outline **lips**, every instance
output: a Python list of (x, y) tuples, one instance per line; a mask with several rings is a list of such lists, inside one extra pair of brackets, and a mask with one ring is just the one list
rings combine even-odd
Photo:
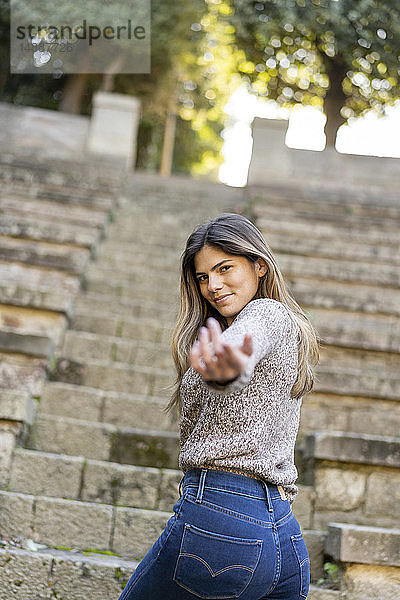
[(218, 304), (222, 302), (232, 295), (233, 294), (227, 294), (222, 296), (221, 296), (217, 298), (214, 298), (214, 302)]

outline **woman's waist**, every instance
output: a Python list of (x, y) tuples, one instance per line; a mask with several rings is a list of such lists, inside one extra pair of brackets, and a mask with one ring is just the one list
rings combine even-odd
[(206, 471), (203, 481), (204, 488), (219, 490), (236, 493), (248, 496), (252, 498), (265, 499), (266, 487), (267, 486), (272, 499), (277, 496), (283, 500), (284, 492), (282, 487), (255, 475), (248, 473), (240, 472), (240, 470), (232, 468), (218, 468), (214, 466), (203, 465), (201, 468), (189, 468), (183, 477), (182, 482), (184, 487), (193, 487), (197, 489), (200, 483), (202, 472)]

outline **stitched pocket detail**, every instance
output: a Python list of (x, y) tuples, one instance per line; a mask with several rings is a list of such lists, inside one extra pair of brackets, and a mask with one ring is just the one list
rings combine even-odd
[(173, 579), (177, 584), (198, 597), (210, 600), (217, 600), (239, 597), (248, 586), (252, 578), (259, 561), (263, 544), (262, 540), (237, 538), (201, 529), (185, 522), (180, 549), (175, 568)]
[(300, 592), (299, 590), (300, 597), (305, 598), (307, 597), (309, 591), (310, 579), (310, 564), (308, 551), (302, 533), (295, 535), (291, 536), (292, 543), (296, 556), (298, 560), (300, 571)]

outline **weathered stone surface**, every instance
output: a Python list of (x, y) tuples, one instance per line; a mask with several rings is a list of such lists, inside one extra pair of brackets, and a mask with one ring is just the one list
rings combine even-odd
[(59, 222), (57, 218), (42, 217), (39, 221), (32, 216), (18, 215), (4, 215), (0, 225), (0, 233), (4, 235), (46, 242), (55, 242), (61, 244), (72, 244), (89, 248), (96, 244), (100, 236), (100, 232), (96, 229), (71, 223), (65, 223)]
[(87, 386), (100, 388), (106, 391), (116, 391), (147, 394), (151, 394), (152, 382), (155, 374), (149, 369), (128, 366), (118, 363), (111, 364), (108, 362), (96, 361), (92, 361), (86, 365), (84, 381), (82, 383)]
[(109, 550), (112, 518), (112, 507), (93, 503), (85, 503), (76, 501), (51, 498), (37, 497), (35, 505), (35, 510), (33, 522), (34, 536), (35, 540), (48, 545), (86, 549)]
[(315, 585), (310, 585), (309, 593), (307, 597), (308, 600), (340, 600), (340, 591), (336, 590), (332, 590), (320, 588)]
[(161, 511), (172, 512), (173, 507), (180, 496), (179, 485), (184, 474), (180, 470), (166, 469), (161, 469), (161, 480), (158, 500), (156, 508)]
[(115, 552), (136, 560), (141, 560), (162, 532), (166, 525), (171, 515), (165, 512), (151, 511), (129, 508), (116, 508), (115, 527), (112, 548)]
[(12, 598), (18, 600), (48, 600), (49, 596), (49, 590), (48, 585), (52, 562), (52, 556), (40, 555), (21, 550), (12, 549), (10, 550), (0, 549), (0, 600), (9, 600)]
[(13, 451), (16, 443), (15, 436), (13, 432), (5, 431), (0, 431), (0, 487), (3, 488), (7, 486), (9, 480)]
[(0, 305), (0, 319), (2, 328), (22, 334), (26, 334), (34, 336), (51, 338), (55, 344), (60, 343), (67, 324), (66, 316), (55, 311), (33, 309), (8, 305)]
[(46, 381), (44, 385), (40, 401), (39, 413), (76, 418), (78, 415), (80, 419), (88, 421), (100, 421), (103, 402), (103, 392), (99, 390), (62, 382), (52, 382)]
[(328, 527), (328, 532), (326, 540), (326, 551), (334, 558), (343, 562), (393, 566), (400, 567), (400, 529), (388, 529), (376, 527), (358, 526), (340, 523), (331, 523)]
[(15, 421), (19, 421), (28, 424), (32, 424), (34, 418), (36, 407), (36, 403), (27, 392), (21, 392), (17, 390), (0, 390), (0, 419)]
[(156, 508), (156, 504), (159, 493), (160, 483), (160, 472), (156, 469), (122, 465), (89, 460), (85, 468), (82, 492), (82, 500), (89, 501), (151, 509)]
[[(162, 322), (171, 323), (175, 322), (175, 315), (177, 311), (177, 300), (173, 301), (168, 305), (161, 305), (158, 303), (152, 303), (147, 299), (143, 301), (135, 300), (110, 304), (110, 300), (106, 294), (92, 294), (87, 293), (77, 296), (74, 302), (74, 312), (77, 314), (84, 314), (88, 316), (94, 313), (103, 317), (106, 316), (110, 318), (114, 315), (123, 316), (133, 320), (143, 319), (154, 327), (154, 316), (156, 313)], [(99, 254), (107, 242), (108, 241), (104, 241), (99, 249)], [(140, 339), (144, 339), (141, 334)], [(101, 331), (94, 330), (100, 333)]]
[(88, 228), (100, 228), (107, 222), (107, 210), (94, 207), (96, 206), (86, 207), (75, 204), (74, 194), (65, 197), (64, 202), (51, 201), (44, 199), (30, 198), (25, 194), (19, 194), (10, 192), (0, 199), (0, 206), (7, 215), (31, 215), (36, 219), (48, 218), (49, 217), (55, 218), (60, 222), (82, 225)]
[(311, 580), (315, 581), (324, 576), (323, 563), (324, 565), (324, 553), (325, 533), (315, 530), (303, 530), (303, 535), (308, 551), (310, 559), (310, 568)]
[(83, 458), (60, 455), (55, 455), (47, 454), (43, 452), (31, 451), (23, 449), (16, 449), (14, 452), (11, 474), (9, 485), (9, 490), (16, 492), (23, 492), (35, 495), (43, 495), (78, 499), (80, 490), (81, 475), (83, 464)]
[(377, 287), (373, 285), (363, 285), (352, 282), (340, 282), (340, 287), (336, 281), (324, 280), (324, 284), (322, 287), (319, 279), (314, 279), (310, 277), (298, 277), (294, 274), (287, 277), (292, 293), (301, 306), (310, 306), (358, 311), (374, 314), (378, 312), (383, 314), (400, 316), (400, 310), (397, 289), (388, 287)]
[(32, 536), (32, 516), (34, 497), (29, 495), (0, 491), (0, 530), (3, 535), (10, 536), (21, 536), (29, 538)]
[(46, 452), (85, 456), (87, 458), (91, 458), (99, 460), (108, 460), (110, 453), (110, 433), (114, 431), (114, 427), (106, 424), (92, 423), (65, 417), (60, 417), (49, 415), (39, 415), (32, 430), (30, 438), (30, 448), (36, 450), (41, 450)]
[(312, 457), (322, 460), (329, 460), (378, 465), (392, 467), (400, 467), (400, 442), (399, 437), (379, 436), (341, 432), (317, 432), (306, 437), (306, 455)]
[(367, 482), (367, 489), (365, 507), (365, 515), (378, 516), (384, 517), (390, 515), (394, 520), (400, 518), (400, 473), (397, 471), (392, 471), (378, 472), (371, 473)]
[(117, 557), (94, 554), (89, 555), (58, 550), (48, 549), (35, 552), (14, 548), (0, 550), (0, 565), (1, 575), (0, 600), (9, 600), (13, 597), (17, 600), (48, 600), (52, 598), (75, 600), (86, 598), (93, 600), (114, 600), (118, 597), (137, 564)]
[(162, 410), (167, 404), (167, 399), (163, 400), (157, 397), (137, 395), (131, 395), (119, 393), (115, 394), (108, 392), (105, 398), (103, 417), (104, 422), (126, 427), (136, 428), (140, 424), (141, 428), (145, 429), (165, 431), (176, 431), (178, 427), (177, 419), (171, 413), (167, 414)]
[(65, 553), (54, 558), (51, 579), (51, 588), (55, 598), (73, 600), (81, 600), (86, 597), (92, 600), (114, 600), (119, 597), (130, 576), (136, 567), (136, 563), (123, 560), (116, 557), (108, 557), (79, 555), (75, 558)]
[(317, 367), (316, 371), (318, 375), (315, 385), (315, 391), (322, 392), (361, 395), (368, 397), (395, 400), (400, 400), (400, 380), (398, 376), (393, 374), (375, 373), (369, 370), (365, 372), (368, 366), (364, 366), (364, 371), (349, 367), (345, 368), (341, 366), (329, 365), (321, 365)]
[(64, 245), (2, 236), (0, 239), (0, 260), (13, 262), (17, 262), (65, 271), (76, 274), (80, 274), (84, 269), (89, 259), (89, 249), (85, 249), (77, 247), (74, 248), (69, 245)]
[(0, 354), (0, 390), (11, 390), (26, 391), (34, 396), (40, 395), (40, 393), (45, 372), (46, 360), (39, 358), (26, 356), (19, 354), (9, 354), (2, 352)]
[(0, 331), (0, 348), (2, 351), (20, 353), (34, 356), (50, 358), (54, 351), (54, 344), (53, 340), (47, 337), (43, 336), (24, 334), (10, 330), (5, 329), (5, 330)]
[(341, 228), (339, 232), (337, 224), (325, 223), (319, 223), (317, 228), (313, 223), (308, 222), (304, 219), (296, 219), (292, 220), (280, 217), (273, 218), (270, 214), (268, 220), (260, 218), (257, 223), (258, 228), (264, 233), (267, 240), (270, 231), (277, 234), (296, 237), (297, 236), (314, 238), (327, 242), (330, 238), (339, 239), (344, 243), (354, 242), (368, 244), (390, 244), (396, 246), (396, 231), (385, 231), (380, 229), (372, 230), (370, 228), (358, 227)]
[(310, 486), (298, 485), (299, 491), (297, 496), (293, 505), (293, 513), (303, 529), (312, 529), (312, 518), (315, 495), (313, 488)]
[(360, 507), (364, 499), (366, 489), (367, 475), (366, 473), (353, 470), (342, 470), (338, 468), (318, 468), (315, 474), (315, 509), (323, 511), (325, 510), (348, 511)]
[(178, 464), (179, 444), (178, 434), (171, 432), (150, 431), (134, 429), (125, 429), (115, 431), (111, 437), (110, 460), (121, 463), (172, 469), (177, 468)]
[(381, 600), (398, 600), (400, 597), (400, 568), (369, 565), (349, 565), (346, 569), (344, 580), (345, 600), (353, 600), (370, 599), (375, 598)]

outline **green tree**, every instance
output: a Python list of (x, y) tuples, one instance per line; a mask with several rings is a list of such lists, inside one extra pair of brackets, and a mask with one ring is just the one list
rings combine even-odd
[(237, 66), (238, 71), (251, 86), (252, 91), (260, 96), (275, 100), (281, 105), (310, 104), (322, 107), (327, 117), (325, 132), (328, 146), (334, 146), (338, 128), (351, 117), (358, 116), (371, 109), (384, 115), (385, 106), (394, 102), (400, 95), (399, 77), (400, 71), (400, 8), (397, 0), (288, 0), (231, 0), (231, 12), (223, 18), (235, 27), (237, 47), (244, 53)]

